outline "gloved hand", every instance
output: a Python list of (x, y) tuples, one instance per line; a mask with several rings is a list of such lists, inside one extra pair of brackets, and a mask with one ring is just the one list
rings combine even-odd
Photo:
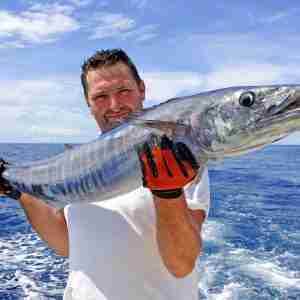
[(6, 168), (6, 167), (8, 164), (7, 162), (2, 159), (0, 159), (0, 196), (4, 196), (17, 200), (19, 200), (21, 196), (21, 192), (16, 189), (13, 187), (11, 185), (7, 180), (2, 177), (2, 174)]
[(160, 140), (154, 137), (149, 143), (145, 143), (137, 149), (143, 175), (143, 185), (151, 190), (152, 193), (158, 197), (167, 199), (176, 198), (182, 195), (184, 186), (193, 180), (197, 174), (199, 166), (195, 158), (189, 149), (185, 144), (179, 142), (174, 144), (165, 134)]

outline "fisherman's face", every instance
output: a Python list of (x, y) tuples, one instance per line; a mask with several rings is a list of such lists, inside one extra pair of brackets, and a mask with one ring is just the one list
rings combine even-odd
[(125, 120), (130, 113), (141, 110), (143, 107), (143, 102), (145, 98), (145, 87), (144, 82), (137, 83), (127, 65), (123, 63), (117, 63), (115, 65), (88, 71), (87, 75), (88, 91), (88, 101), (92, 115), (93, 115), (98, 125), (102, 132), (105, 132), (115, 127)]

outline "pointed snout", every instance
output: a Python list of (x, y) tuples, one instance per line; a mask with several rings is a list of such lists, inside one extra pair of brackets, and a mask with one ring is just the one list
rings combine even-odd
[(273, 102), (268, 109), (267, 114), (269, 117), (272, 116), (283, 113), (290, 112), (296, 110), (300, 108), (300, 85), (294, 85), (296, 86), (292, 86), (284, 87), (283, 91), (274, 96), (274, 100)]

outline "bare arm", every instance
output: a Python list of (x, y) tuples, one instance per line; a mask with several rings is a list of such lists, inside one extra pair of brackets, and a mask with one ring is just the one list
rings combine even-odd
[(19, 201), (25, 212), (29, 221), (33, 228), (44, 241), (58, 254), (64, 256), (68, 256), (69, 249), (68, 234), (67, 226), (64, 214), (62, 210), (59, 210), (49, 205), (43, 201), (28, 194), (22, 193), (21, 197)]
[(205, 216), (204, 211), (200, 210), (193, 211), (188, 208), (187, 205), (184, 194), (176, 199), (164, 199), (154, 196), (154, 201), (157, 219), (157, 240), (160, 253), (164, 263), (170, 273), (177, 277), (183, 277), (189, 274), (194, 269), (196, 260), (202, 249), (201, 229)]

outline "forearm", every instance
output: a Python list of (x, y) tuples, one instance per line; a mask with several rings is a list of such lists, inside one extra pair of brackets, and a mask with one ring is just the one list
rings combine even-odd
[(195, 222), (187, 205), (184, 194), (176, 199), (164, 199), (154, 196), (154, 203), (156, 211), (157, 221), (157, 240), (160, 253), (164, 263), (168, 270), (176, 277), (183, 277), (189, 274), (193, 270), (197, 258), (200, 253), (202, 247), (202, 243), (199, 226)]
[(63, 214), (63, 212), (49, 205), (43, 201), (28, 194), (23, 193), (19, 201), (25, 212), (28, 220), (33, 228), (44, 241), (59, 254), (64, 256), (68, 256), (68, 235), (67, 228)]

